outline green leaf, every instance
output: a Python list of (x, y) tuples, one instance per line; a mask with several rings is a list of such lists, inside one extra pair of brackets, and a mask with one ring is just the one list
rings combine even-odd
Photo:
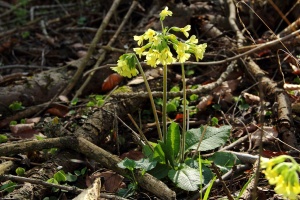
[(173, 112), (177, 111), (177, 108), (175, 104), (171, 102), (167, 103), (167, 110), (168, 114), (169, 112)]
[(219, 121), (218, 118), (214, 117), (211, 119), (211, 122), (212, 126), (217, 126)]
[(23, 176), (25, 173), (25, 169), (21, 167), (19, 167), (15, 170), (17, 175), (19, 176)]
[(161, 145), (163, 145), (162, 141), (161, 143), (160, 141), (159, 144), (158, 144), (154, 147), (153, 158), (154, 159), (158, 161), (159, 162), (160, 162), (164, 163), (165, 161), (165, 154), (163, 150)]
[(11, 121), (9, 125), (13, 125), (11, 126), (16, 125), (18, 124), (17, 121)]
[(139, 169), (145, 169), (143, 170), (148, 171), (152, 169), (156, 166), (157, 162), (158, 161), (150, 161), (149, 158), (142, 158), (141, 160), (135, 161), (136, 165), (136, 167), (134, 168)]
[(185, 165), (184, 168), (181, 169), (176, 171), (176, 170), (171, 169), (168, 174), (168, 176), (172, 182), (176, 184), (176, 186), (187, 191), (197, 191), (195, 190), (199, 189), (199, 185), (203, 183), (203, 179), (204, 178), (200, 177), (199, 170), (197, 169), (195, 169)]
[[(205, 131), (204, 134), (203, 139), (199, 148), (199, 151), (206, 151), (214, 149), (224, 145), (228, 138), (230, 134), (231, 126), (225, 125), (218, 128), (216, 127), (207, 126)], [(204, 129), (203, 125), (201, 128), (193, 129), (188, 130), (186, 133), (186, 150), (188, 150), (193, 149), (193, 150), (197, 149), (198, 144), (201, 137), (202, 137), (202, 133)]]
[[(58, 186), (59, 182), (54, 178), (51, 178), (46, 181), (46, 182), (54, 184), (57, 184)], [(60, 190), (57, 188), (53, 187), (52, 190), (53, 192), (57, 192)]]
[(222, 110), (221, 109), (221, 105), (219, 104), (215, 104), (211, 106), (213, 107), (211, 108), (213, 108), (218, 111)]
[(54, 174), (54, 178), (58, 183), (62, 182), (66, 182), (67, 180), (67, 178), (65, 172), (62, 170), (59, 171)]
[(199, 95), (195, 94), (192, 94), (190, 97), (191, 102), (192, 101), (196, 101), (198, 99)]
[(6, 135), (0, 134), (0, 143), (4, 143), (8, 141), (8, 139)]
[(152, 158), (153, 156), (153, 152), (151, 148), (147, 145), (144, 145), (142, 148), (144, 149), (142, 150), (145, 157), (148, 158)]
[(162, 106), (163, 105), (163, 101), (162, 98), (155, 98), (154, 101), (156, 105)]
[(82, 168), (80, 172), (82, 174), (80, 175), (85, 175), (86, 171), (87, 171), (87, 167), (83, 167), (85, 168)]
[(75, 170), (74, 173), (76, 176), (80, 176), (81, 174), (82, 173), (78, 170)]
[(88, 107), (92, 107), (95, 106), (95, 103), (91, 101), (89, 101), (86, 106)]
[(228, 172), (233, 166), (240, 163), (239, 159), (234, 154), (226, 152), (215, 152), (213, 156), (208, 159), (212, 161), (213, 161), (216, 166), (220, 168), (220, 170), (224, 173)]
[(170, 91), (171, 92), (179, 92), (180, 91), (180, 87), (179, 86), (175, 86), (171, 88)]
[[(203, 164), (202, 160), (201, 159), (201, 164), (203, 180), (204, 184), (208, 184), (211, 179), (213, 178), (213, 174), (211, 170), (209, 169), (211, 168), (209, 168)], [(188, 158), (185, 160), (185, 164), (192, 168), (197, 169), (199, 172), (199, 166), (198, 161), (194, 160), (190, 158)]]
[(180, 132), (178, 123), (172, 122), (168, 128), (166, 143), (165, 155), (166, 155), (168, 160), (169, 160), (172, 167), (176, 166), (175, 165), (175, 160), (179, 152), (180, 148)]
[(71, 104), (73, 106), (77, 105), (78, 101), (78, 100), (77, 96), (76, 98), (72, 99)]
[(166, 164), (157, 163), (156, 167), (153, 169), (147, 172), (150, 174), (160, 180), (161, 179), (166, 178), (164, 177), (168, 176), (168, 173), (170, 169), (169, 168)]
[(13, 103), (9, 105), (9, 109), (13, 110), (11, 111), (16, 111), (24, 109), (23, 105), (22, 107), (22, 102), (14, 101)]
[(298, 75), (295, 79), (294, 77), (293, 83), (298, 84), (300, 84), (300, 79)]
[(68, 172), (68, 174), (66, 174), (66, 178), (68, 182), (75, 182), (77, 180), (77, 176), (72, 174)]
[(14, 191), (16, 185), (17, 184), (9, 180), (8, 182), (4, 184), (0, 187), (0, 191), (5, 192), (3, 191), (9, 192), (9, 193)]
[(215, 181), (217, 177), (215, 176), (214, 176), (210, 183), (209, 184), (209, 185), (205, 193), (203, 200), (207, 200), (209, 196), (209, 194), (213, 185), (213, 184)]
[(55, 178), (51, 178), (46, 181), (46, 182), (54, 184), (59, 184), (57, 180)]
[(123, 160), (119, 163), (118, 162), (118, 167), (122, 168), (123, 169), (127, 169), (131, 171), (133, 171), (135, 169), (136, 165), (135, 161), (127, 158), (126, 158)]

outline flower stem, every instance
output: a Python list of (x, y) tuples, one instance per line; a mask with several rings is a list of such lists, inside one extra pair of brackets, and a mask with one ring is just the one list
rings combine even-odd
[(182, 132), (182, 136), (181, 145), (182, 145), (181, 149), (182, 153), (181, 155), (181, 159), (182, 163), (184, 161), (185, 145), (186, 134), (187, 114), (186, 103), (187, 105), (186, 96), (186, 89), (185, 72), (184, 65), (185, 64), (181, 63), (182, 77), (183, 93), (183, 119)]
[(148, 82), (146, 76), (138, 59), (136, 55), (134, 53), (137, 62), (138, 68), (144, 80), (145, 85), (148, 92), (151, 105), (153, 112), (154, 118), (156, 123), (158, 135), (161, 141), (163, 139), (161, 130), (159, 121), (154, 102), (153, 96)]
[(163, 68), (163, 98), (162, 113), (162, 117), (163, 133), (163, 140), (164, 138), (163, 142), (166, 143), (167, 131), (167, 65), (164, 65)]

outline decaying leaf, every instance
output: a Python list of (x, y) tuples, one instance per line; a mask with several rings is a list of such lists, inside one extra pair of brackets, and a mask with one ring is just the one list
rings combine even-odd
[(32, 138), (34, 135), (39, 133), (39, 131), (32, 128), (34, 128), (34, 123), (30, 123), (28, 124), (24, 124), (10, 125), (10, 129), (12, 133), (12, 134), (14, 137), (27, 138)]
[(85, 190), (72, 200), (91, 200), (100, 199), (101, 180), (99, 176), (98, 178), (95, 179), (92, 185), (92, 186)]
[(263, 128), (263, 131), (262, 128), (260, 128), (258, 129), (251, 134), (250, 137), (252, 141), (253, 143), (254, 141), (254, 147), (255, 147), (259, 144), (261, 136), (262, 132), (263, 133), (262, 142), (271, 142), (275, 140), (276, 137), (277, 139), (278, 133), (278, 132), (275, 127), (265, 126)]

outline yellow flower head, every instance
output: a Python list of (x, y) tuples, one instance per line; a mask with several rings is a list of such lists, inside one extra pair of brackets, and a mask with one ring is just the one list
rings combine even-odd
[[(137, 69), (135, 67), (135, 57), (132, 56), (132, 54), (125, 54), (121, 56), (117, 62), (117, 66), (115, 67), (111, 67), (112, 70), (115, 71), (122, 76), (130, 78), (133, 76), (135, 76), (139, 73)], [(130, 66), (129, 64), (130, 63), (134, 66)]]
[(152, 41), (152, 39), (156, 34), (156, 32), (154, 30), (150, 29), (149, 29), (145, 32), (144, 37), (144, 39), (147, 40)]
[(135, 54), (139, 55), (139, 58), (141, 58), (141, 56), (145, 49), (142, 47), (140, 48), (133, 48), (133, 50), (137, 53)]
[(184, 28), (180, 28), (180, 30), (187, 38), (189, 35), (188, 31), (192, 30), (191, 29), (191, 26), (189, 25), (185, 26)]
[(142, 36), (134, 36), (134, 40), (137, 41), (139, 47), (140, 46), (143, 44), (144, 36), (145, 35), (140, 35)]
[(203, 59), (204, 53), (207, 46), (207, 45), (205, 42), (204, 44), (196, 45), (191, 46), (191, 49), (192, 53), (195, 55), (197, 62), (199, 59)]
[(167, 5), (164, 10), (161, 11), (160, 16), (160, 20), (163, 21), (164, 20), (166, 16), (172, 16), (173, 13), (170, 11), (169, 12)]
[(197, 40), (195, 35), (192, 35), (186, 42), (186, 43), (191, 44), (197, 44), (198, 42), (198, 38)]

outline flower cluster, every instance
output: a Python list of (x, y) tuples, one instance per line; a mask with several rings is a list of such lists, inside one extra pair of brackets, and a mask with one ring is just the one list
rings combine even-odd
[[(192, 26), (188, 25), (183, 28), (175, 27), (167, 28), (163, 28), (163, 24), (162, 21), (168, 16), (172, 16), (172, 12), (168, 10), (167, 6), (160, 14), (160, 18), (162, 25), (162, 32), (158, 32), (151, 29), (149, 29), (142, 35), (138, 36), (134, 36), (134, 39), (140, 47), (133, 49), (139, 57), (145, 56), (145, 62), (152, 67), (155, 67), (160, 64), (164, 66), (171, 64), (178, 61), (181, 63), (183, 63), (189, 59), (192, 54), (195, 56), (196, 60), (202, 59), (206, 48), (208, 44), (198, 44), (198, 40), (194, 34), (187, 40), (185, 42), (179, 41), (177, 37), (173, 34), (169, 33), (170, 31), (181, 32), (188, 38), (191, 27)], [(137, 75), (137, 72), (132, 69), (136, 66), (128, 66), (124, 59), (121, 60), (122, 55), (118, 62), (118, 66), (111, 69), (118, 72), (120, 75), (129, 77)], [(178, 56), (174, 56), (170, 48), (172, 47), (175, 51)], [(131, 70), (124, 69), (129, 67)]]
[[(300, 193), (300, 189), (298, 173), (300, 172), (300, 167), (298, 163), (291, 157), (286, 155), (282, 155), (277, 157), (270, 159), (263, 158), (261, 162), (261, 168), (264, 168), (263, 172), (270, 185), (276, 185), (274, 189), (277, 194), (280, 194), (289, 199), (297, 199), (297, 195)], [(291, 161), (292, 162), (286, 162), (287, 159)]]
[(123, 55), (119, 57), (118, 63), (116, 67), (111, 67), (111, 69), (115, 71), (119, 74), (126, 77), (131, 78), (132, 76), (136, 76), (139, 72), (138, 71), (135, 67), (136, 63), (135, 55), (131, 53), (127, 53), (129, 54), (123, 54)]

